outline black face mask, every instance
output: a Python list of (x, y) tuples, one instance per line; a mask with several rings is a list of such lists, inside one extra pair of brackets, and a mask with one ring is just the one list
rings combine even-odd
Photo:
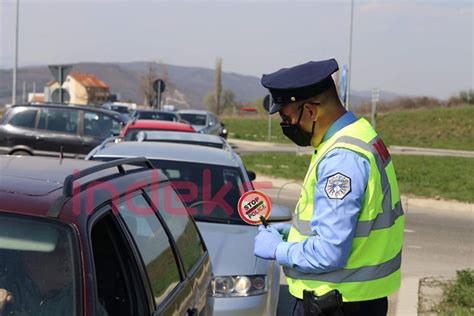
[(293, 125), (283, 122), (279, 123), (282, 129), (283, 134), (299, 146), (306, 147), (311, 145), (311, 140), (314, 132), (315, 126), (315, 122), (313, 122), (312, 131), (311, 133), (304, 131), (299, 125), (304, 109), (302, 107), (297, 123)]

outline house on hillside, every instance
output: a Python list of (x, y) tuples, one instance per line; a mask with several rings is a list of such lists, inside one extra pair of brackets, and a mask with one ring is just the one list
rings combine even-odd
[[(62, 88), (68, 91), (69, 95), (69, 103), (84, 105), (91, 104), (103, 104), (111, 97), (110, 86), (92, 74), (87, 74), (75, 72), (68, 75), (62, 86)], [(59, 88), (59, 83), (56, 81), (49, 81), (45, 88), (45, 100), (50, 102), (53, 101), (52, 97), (53, 91)]]

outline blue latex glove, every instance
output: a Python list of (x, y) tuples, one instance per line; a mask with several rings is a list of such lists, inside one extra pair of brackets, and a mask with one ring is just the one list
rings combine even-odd
[(275, 259), (275, 254), (277, 246), (282, 242), (283, 242), (282, 237), (276, 229), (269, 225), (266, 229), (263, 225), (259, 225), (259, 232), (255, 238), (254, 253), (256, 256), (262, 258), (262, 259), (273, 260)]
[(286, 241), (287, 241), (288, 235), (292, 226), (288, 223), (274, 223), (276, 224), (271, 224), (271, 228), (272, 227), (276, 230), (283, 236), (283, 240)]

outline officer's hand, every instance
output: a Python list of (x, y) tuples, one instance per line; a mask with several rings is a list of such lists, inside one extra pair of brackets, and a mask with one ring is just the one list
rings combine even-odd
[(13, 302), (13, 297), (11, 293), (6, 290), (7, 289), (0, 288), (0, 314), (4, 312), (6, 305)]
[(275, 259), (275, 254), (277, 246), (282, 242), (283, 242), (282, 237), (277, 230), (270, 226), (269, 225), (266, 229), (263, 225), (259, 225), (259, 232), (255, 238), (254, 254), (258, 257), (264, 259), (271, 260)]
[(291, 224), (287, 223), (274, 223), (276, 224), (271, 224), (271, 228), (272, 227), (276, 230), (283, 236), (283, 240), (286, 241), (287, 241), (288, 235), (290, 231), (291, 227)]

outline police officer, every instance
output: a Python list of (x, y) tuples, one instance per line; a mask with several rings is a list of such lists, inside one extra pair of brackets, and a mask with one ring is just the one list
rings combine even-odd
[(298, 146), (314, 146), (314, 150), (295, 212), (295, 224), (274, 224), (267, 227), (260, 226), (255, 241), (255, 255), (264, 259), (275, 260), (282, 266), (287, 279), (290, 292), (296, 299), (293, 315), (386, 315), (388, 307), (387, 296), (399, 290), (401, 280), (400, 269), (403, 238), (404, 218), (394, 167), (389, 153), (383, 142), (369, 123), (363, 118), (358, 119), (352, 112), (346, 112), (340, 101), (331, 75), (339, 69), (336, 60), (330, 59), (285, 68), (263, 76), (261, 82), (271, 93), (273, 100), (269, 110), (270, 114), (280, 113), (282, 132)]

